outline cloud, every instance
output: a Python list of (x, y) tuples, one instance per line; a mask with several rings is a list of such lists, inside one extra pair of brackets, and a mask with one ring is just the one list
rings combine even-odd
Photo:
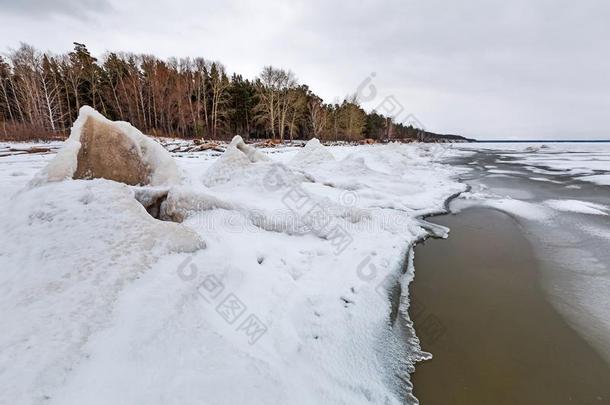
[(34, 18), (45, 17), (51, 15), (62, 15), (83, 18), (87, 18), (91, 15), (112, 10), (112, 8), (108, 0), (8, 0), (0, 0), (0, 7), (3, 11), (17, 15), (23, 15)]
[[(267, 63), (288, 68), (329, 102), (354, 92), (360, 82), (372, 72), (377, 72), (374, 83), (381, 98), (366, 105), (371, 109), (386, 96), (393, 95), (430, 130), (484, 137), (575, 137), (582, 136), (609, 137), (607, 113), (610, 109), (610, 53), (610, 2), (599, 0), (576, 2), (565, 0), (464, 0), (460, 1), (440, 0), (327, 1), (317, 0), (235, 0), (229, 1), (193, 0), (154, 1), (142, 0), (106, 0), (17, 1), (0, 0), (0, 7), (13, 13), (12, 17), (0, 13), (0, 49), (17, 46), (21, 40), (42, 49), (65, 53), (75, 41), (85, 43), (94, 54), (99, 55), (109, 49), (155, 54), (161, 57), (201, 56), (222, 61), (229, 69), (253, 78)], [(53, 14), (56, 18), (39, 18)]]

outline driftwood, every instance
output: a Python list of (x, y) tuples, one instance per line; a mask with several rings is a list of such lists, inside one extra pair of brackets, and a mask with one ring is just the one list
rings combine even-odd
[(195, 147), (192, 151), (201, 151), (212, 150), (222, 152), (224, 152), (224, 148), (222, 148), (219, 144), (212, 142), (206, 142), (200, 144)]
[(38, 154), (49, 153), (56, 150), (57, 148), (35, 146), (27, 148), (18, 148), (12, 147), (0, 148), (0, 157), (4, 157), (9, 156), (27, 154)]
[(279, 140), (268, 139), (263, 141), (255, 143), (254, 146), (257, 147), (272, 148), (276, 147), (281, 144), (283, 143), (281, 142), (283, 141)]
[(192, 143), (188, 142), (172, 143), (174, 142), (161, 142), (162, 146), (170, 152), (173, 153), (200, 152), (204, 151), (211, 150), (218, 152), (225, 152), (225, 147), (218, 143), (210, 141), (206, 141), (199, 139), (195, 139)]

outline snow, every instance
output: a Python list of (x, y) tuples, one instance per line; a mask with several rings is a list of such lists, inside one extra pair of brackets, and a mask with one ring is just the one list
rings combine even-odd
[(4, 206), (9, 198), (37, 173), (51, 161), (55, 155), (53, 154), (23, 154), (21, 155), (13, 155), (9, 157), (0, 158), (0, 177), (2, 180), (2, 186), (0, 196), (0, 205)]
[(516, 198), (504, 197), (504, 198), (494, 194), (482, 193), (465, 193), (462, 200), (456, 201), (452, 207), (453, 211), (457, 212), (473, 206), (484, 206), (499, 210), (509, 214), (513, 216), (536, 222), (548, 222), (554, 219), (558, 211), (563, 212), (570, 212), (595, 215), (607, 215), (608, 207), (600, 204), (576, 200), (547, 200), (542, 203), (524, 201)]
[(243, 140), (240, 136), (235, 136), (225, 151), (208, 169), (203, 176), (202, 181), (204, 184), (210, 187), (235, 180), (251, 179), (250, 172), (254, 167), (259, 168), (260, 165), (254, 166), (255, 163), (269, 162), (269, 158), (261, 152), (250, 146), (245, 144)]
[[(0, 403), (39, 404), (189, 404), (278, 403), (397, 404), (413, 402), (408, 381), (415, 362), (431, 356), (421, 351), (408, 316), (408, 286), (414, 275), (411, 246), (429, 233), (446, 238), (449, 230), (423, 221), (420, 217), (444, 211), (446, 198), (466, 190), (455, 178), (469, 170), (441, 163), (448, 158), (473, 154), (472, 145), (400, 145), (324, 146), (314, 139), (302, 147), (255, 149), (236, 136), (222, 155), (215, 151), (167, 153), (126, 123), (116, 123), (137, 139), (148, 162), (158, 169), (153, 184), (146, 187), (132, 187), (106, 180), (71, 180), (80, 132), (78, 121), (60, 153), (0, 156), (0, 315), (4, 321), (0, 344)], [(487, 165), (494, 176), (512, 176), (518, 169), (547, 176), (530, 179), (554, 183), (560, 175), (590, 177), (599, 182), (610, 159), (608, 146), (564, 145), (528, 149), (522, 144), (498, 151), (500, 157), (514, 163), (514, 170)], [(535, 224), (542, 235), (570, 213), (608, 215), (608, 206), (574, 199), (534, 201), (534, 195), (524, 190), (480, 185), (454, 204), (455, 210), (482, 204)], [(598, 319), (607, 319), (603, 303), (608, 283), (604, 278), (593, 285), (575, 284), (576, 297)], [(180, 223), (154, 220), (143, 207), (166, 195), (160, 215)], [(599, 217), (588, 216), (581, 230), (588, 235), (607, 236), (606, 229), (594, 226)], [(591, 271), (603, 272), (602, 263), (593, 268), (574, 263), (588, 281)], [(563, 262), (584, 256), (566, 251), (559, 255), (547, 255)], [(392, 301), (391, 292), (401, 286), (400, 300)], [(598, 340), (610, 326), (605, 320)], [(37, 187), (27, 186), (36, 177)], [(584, 298), (576, 293), (592, 291)]]
[(521, 173), (517, 171), (508, 170), (492, 169), (491, 169), (487, 172), (494, 174), (510, 175), (517, 174), (521, 174)]
[[(411, 245), (428, 233), (421, 216), (444, 210), (445, 199), (466, 189), (454, 179), (460, 170), (440, 163), (438, 153), (420, 145), (324, 146), (312, 142), (304, 148), (253, 150), (236, 137), (222, 156), (212, 152), (174, 154), (182, 185), (173, 184), (175, 177), (157, 178), (153, 187), (132, 187), (106, 180), (70, 180), (79, 131), (77, 122), (64, 148), (56, 157), (19, 155), (0, 158), (0, 183), (9, 196), (0, 198), (0, 315), (4, 321), (0, 344), (0, 403), (39, 404), (195, 404), (272, 403), (401, 404), (409, 394), (409, 374), (415, 361), (430, 357), (421, 351), (407, 315), (408, 295), (405, 290), (413, 276)], [(167, 198), (161, 210), (182, 223), (164, 222), (151, 218), (139, 201), (149, 202), (166, 192)], [(393, 320), (390, 293), (398, 283), (403, 287), (397, 318)], [(50, 161), (41, 178), (57, 180), (26, 187), (34, 173)]]
[(0, 288), (1, 294), (0, 311), (3, 322), (3, 332), (0, 337), (0, 403), (38, 403), (49, 394), (50, 387), (59, 385), (65, 380), (67, 373), (84, 354), (82, 348), (92, 334), (106, 327), (111, 317), (112, 305), (124, 286), (135, 280), (157, 258), (171, 252), (192, 252), (204, 246), (201, 238), (192, 230), (177, 224), (153, 220), (133, 197), (133, 192), (126, 186), (104, 180), (49, 183), (36, 188), (21, 190), (2, 206), (0, 221), (2, 225), (2, 240), (0, 248)]
[(307, 166), (317, 164), (328, 161), (334, 160), (334, 156), (320, 143), (318, 139), (314, 138), (309, 140), (305, 146), (292, 158), (291, 163), (296, 166)]
[(249, 161), (253, 163), (259, 161), (267, 161), (269, 160), (266, 155), (259, 151), (255, 148), (246, 144), (243, 140), (241, 136), (236, 135), (232, 140), (229, 147), (233, 147), (245, 154)]
[(553, 183), (557, 184), (561, 184), (561, 182), (559, 181), (553, 180), (543, 177), (529, 177), (530, 180)]
[(179, 183), (180, 177), (177, 167), (169, 154), (159, 143), (144, 135), (137, 129), (127, 122), (109, 120), (89, 106), (83, 106), (79, 111), (79, 116), (72, 126), (70, 136), (65, 142), (62, 148), (51, 162), (40, 172), (36, 175), (32, 182), (33, 187), (48, 182), (54, 182), (72, 178), (77, 168), (77, 156), (81, 146), (80, 139), (84, 123), (90, 118), (104, 122), (115, 127), (117, 131), (124, 134), (130, 138), (137, 148), (137, 152), (152, 171), (150, 182), (152, 186), (175, 184)]
[(610, 172), (610, 142), (582, 143), (575, 143), (563, 142), (546, 144), (534, 143), (487, 143), (465, 144), (454, 144), (455, 148), (463, 151), (490, 150), (495, 152), (512, 164), (522, 165), (533, 173), (540, 174), (580, 176), (580, 180), (608, 185), (608, 172)]
[(600, 185), (605, 185), (610, 186), (610, 174), (603, 174), (599, 175), (595, 175), (585, 176), (579, 177), (579, 180), (585, 181)]
[(608, 215), (608, 211), (610, 211), (610, 208), (606, 206), (601, 204), (596, 204), (591, 202), (576, 200), (548, 200), (543, 203), (547, 206), (559, 211), (568, 212), (572, 212), (595, 215)]
[(466, 193), (463, 200), (457, 201), (452, 206), (452, 211), (458, 212), (467, 208), (474, 206), (483, 206), (502, 211), (515, 217), (521, 218), (532, 221), (543, 222), (547, 222), (554, 217), (555, 212), (549, 208), (543, 206), (539, 204), (533, 203), (512, 198), (502, 198), (497, 196), (484, 193)]

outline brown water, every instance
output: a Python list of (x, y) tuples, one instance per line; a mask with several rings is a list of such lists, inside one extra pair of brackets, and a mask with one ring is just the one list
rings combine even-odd
[(548, 302), (539, 283), (539, 268), (531, 247), (515, 221), (505, 214), (486, 208), (470, 208), (457, 215), (436, 216), (432, 221), (452, 228), (447, 240), (430, 239), (415, 248), (415, 278), (410, 287), (412, 305), (410, 312), (423, 349), (433, 354), (433, 359), (417, 365), (412, 378), (415, 395), (423, 405), (532, 404), (610, 404), (610, 366), (564, 320)]

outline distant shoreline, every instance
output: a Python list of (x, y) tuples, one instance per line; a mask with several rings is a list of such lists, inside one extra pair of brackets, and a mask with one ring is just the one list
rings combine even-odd
[(604, 140), (545, 140), (547, 139), (539, 140), (481, 140), (475, 139), (471, 142), (476, 143), (610, 143), (610, 139)]

